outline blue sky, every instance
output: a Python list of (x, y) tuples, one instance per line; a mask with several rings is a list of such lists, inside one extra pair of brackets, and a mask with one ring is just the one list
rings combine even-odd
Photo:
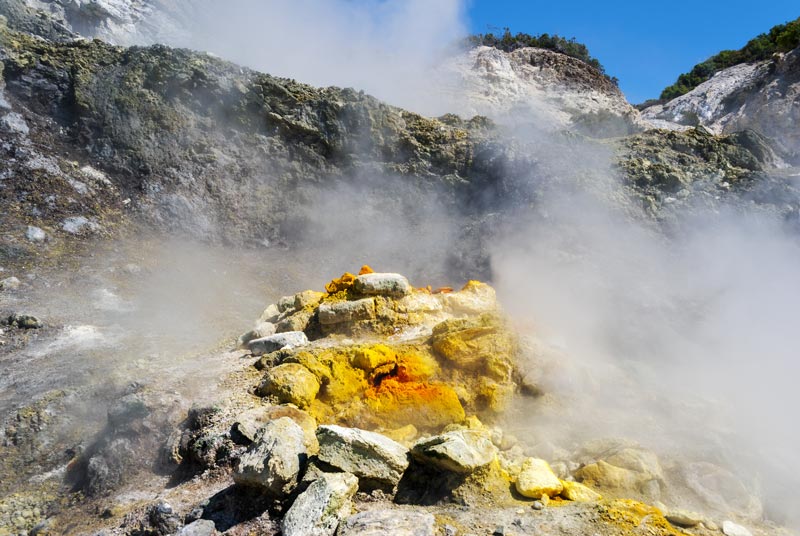
[(673, 82), (679, 74), (721, 50), (739, 48), (753, 37), (777, 24), (800, 17), (800, 0), (774, 0), (762, 2), (731, 0), (727, 1), (711, 0), (649, 2), (588, 0), (572, 0), (568, 2), (533, 0), (470, 0), (467, 14), (472, 32), (487, 33), (487, 27), (501, 28), (509, 27), (512, 32), (548, 33), (575, 38), (588, 46), (590, 53), (604, 65), (608, 73), (620, 79), (620, 87), (633, 104), (657, 97), (662, 89)]

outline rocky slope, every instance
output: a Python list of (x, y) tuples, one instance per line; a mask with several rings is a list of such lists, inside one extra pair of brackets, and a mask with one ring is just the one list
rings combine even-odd
[(619, 89), (598, 71), (580, 60), (544, 49), (522, 48), (509, 53), (491, 47), (479, 46), (449, 61), (443, 68), (454, 76), (456, 90), (451, 93), (456, 112), (465, 115), (485, 115), (500, 122), (534, 121), (539, 128), (550, 130), (571, 129), (594, 136), (607, 137), (628, 134), (640, 128), (638, 113), (626, 100)]
[(800, 48), (784, 54), (776, 54), (773, 59), (758, 63), (737, 65), (719, 72), (690, 92), (667, 103), (646, 108), (641, 117), (657, 127), (677, 129), (701, 125), (718, 134), (737, 132), (746, 129), (752, 129), (772, 140), (782, 157), (796, 165), (800, 160), (800, 140), (796, 126), (800, 117), (800, 108), (797, 103), (800, 95)]

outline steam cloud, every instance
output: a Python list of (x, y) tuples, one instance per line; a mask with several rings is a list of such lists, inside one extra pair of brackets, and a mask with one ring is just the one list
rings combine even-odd
[(437, 63), (465, 33), (463, 0), (443, 0), (432, 2), (424, 0), (394, 1), (372, 0), (357, 2), (345, 0), (239, 0), (235, 2), (221, 2), (214, 0), (191, 0), (180, 12), (188, 20), (181, 32), (161, 36), (171, 44), (212, 52), (224, 58), (273, 75), (293, 78), (317, 86), (333, 85), (360, 89), (392, 104), (426, 114), (444, 114), (446, 99), (429, 83), (436, 74)]

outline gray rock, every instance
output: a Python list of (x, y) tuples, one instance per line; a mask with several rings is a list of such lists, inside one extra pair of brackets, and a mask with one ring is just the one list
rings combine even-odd
[(109, 425), (115, 428), (129, 423), (137, 419), (142, 418), (148, 415), (150, 411), (145, 402), (140, 395), (133, 393), (124, 396), (114, 403), (109, 409), (107, 413), (108, 421)]
[(181, 526), (181, 520), (170, 504), (164, 501), (160, 501), (149, 508), (148, 513), (148, 519), (151, 525), (156, 529), (157, 533), (163, 535), (174, 534)]
[(290, 331), (276, 334), (252, 340), (248, 343), (248, 347), (253, 355), (258, 356), (270, 353), (281, 349), (288, 346), (293, 347), (298, 347), (307, 345), (309, 341), (304, 332), (300, 331)]
[(21, 284), (20, 280), (16, 277), (13, 276), (0, 280), (0, 290), (14, 290), (19, 288)]
[(275, 331), (278, 333), (293, 332), (297, 331), (301, 332), (306, 329), (313, 315), (313, 311), (305, 310), (300, 310), (279, 320), (275, 326)]
[(320, 323), (324, 325), (330, 325), (361, 320), (366, 320), (375, 316), (375, 306), (374, 299), (370, 298), (363, 299), (352, 301), (330, 302), (321, 304), (318, 309), (318, 315)]
[(36, 317), (28, 314), (14, 313), (8, 317), (7, 322), (10, 326), (15, 326), (22, 329), (37, 329), (42, 327), (43, 325), (42, 321)]
[(277, 319), (281, 312), (277, 304), (270, 304), (263, 312), (259, 319), (259, 323), (266, 322), (275, 323), (273, 322)]
[(358, 480), (356, 476), (348, 473), (324, 473), (322, 477), (310, 484), (308, 488), (301, 494), (297, 498), (281, 522), (282, 536), (333, 536), (341, 520), (349, 516), (353, 507), (351, 498), (357, 492)]
[(28, 226), (26, 232), (26, 238), (31, 242), (42, 242), (46, 240), (47, 236), (44, 230), (38, 227), (34, 226)]
[(722, 528), (723, 533), (727, 536), (752, 536), (752, 533), (748, 529), (729, 520), (725, 520), (723, 523)]
[(283, 496), (292, 492), (298, 483), (300, 475), (307, 458), (307, 452), (304, 442), (303, 430), (291, 418), (283, 417), (270, 422), (262, 430), (256, 440), (238, 460), (233, 477), (236, 484), (257, 487), (275, 496)]
[(363, 430), (332, 425), (318, 427), (316, 434), (320, 447), (318, 458), (331, 466), (356, 475), (362, 482), (362, 486), (393, 487), (397, 484), (408, 466), (408, 450), (398, 443), (380, 434)]
[(12, 132), (26, 136), (29, 134), (29, 127), (22, 116), (15, 112), (10, 112), (12, 113), (5, 114), (0, 122), (5, 129)]
[(294, 308), (295, 296), (285, 296), (278, 299), (277, 306), (280, 313), (283, 313), (289, 310)]
[(214, 522), (210, 520), (203, 519), (199, 519), (184, 526), (177, 532), (177, 536), (211, 536), (217, 534)]
[(372, 273), (356, 276), (354, 283), (354, 288), (356, 292), (369, 295), (379, 295), (399, 298), (411, 293), (412, 288), (407, 279), (400, 274), (394, 273)]
[(405, 510), (377, 509), (358, 513), (348, 518), (339, 525), (337, 536), (435, 536), (435, 517), (429, 513)]
[(681, 527), (694, 527), (704, 521), (704, 517), (698, 513), (681, 509), (668, 509), (664, 511), (664, 517), (672, 524)]
[(62, 228), (65, 232), (76, 235), (86, 232), (95, 232), (100, 230), (100, 225), (82, 216), (75, 217), (71, 217), (65, 218), (62, 222)]
[(486, 432), (475, 430), (460, 430), (449, 432), (429, 438), (423, 439), (414, 444), (411, 451), (412, 455), (421, 463), (457, 473), (469, 473), (492, 462), (496, 458), (497, 448), (493, 445), (489, 436)]
[(260, 322), (254, 329), (243, 334), (237, 339), (237, 347), (246, 347), (248, 343), (254, 340), (270, 336), (276, 334), (276, 329), (275, 325), (269, 322)]

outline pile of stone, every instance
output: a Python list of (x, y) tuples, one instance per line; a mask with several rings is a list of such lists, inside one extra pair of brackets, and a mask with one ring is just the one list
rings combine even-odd
[[(642, 528), (657, 535), (679, 535), (683, 529), (712, 532), (723, 530), (708, 517), (688, 509), (668, 508), (667, 475), (655, 454), (631, 442), (598, 441), (587, 443), (583, 449), (550, 461), (491, 423), (504, 411), (511, 395), (540, 396), (540, 389), (524, 389), (517, 368), (519, 343), (500, 313), (492, 288), (474, 280), (458, 291), (413, 288), (402, 275), (375, 273), (365, 267), (360, 275), (346, 274), (326, 285), (326, 292), (304, 291), (269, 305), (253, 329), (239, 338), (238, 345), (248, 351), (261, 375), (246, 409), (195, 411), (189, 428), (172, 449), (181, 457), (203, 466), (230, 465), (234, 484), (243, 497), (264, 497), (278, 506), (274, 529), (285, 536), (303, 535), (406, 534), (420, 536), (455, 532), (426, 507), (433, 505), (469, 505), (495, 512), (507, 507), (528, 512), (560, 512), (552, 505), (568, 505), (602, 526), (615, 528), (607, 534), (624, 534)], [(213, 534), (210, 525), (185, 525), (182, 533)], [(741, 526), (728, 522), (725, 534), (743, 534)]]

